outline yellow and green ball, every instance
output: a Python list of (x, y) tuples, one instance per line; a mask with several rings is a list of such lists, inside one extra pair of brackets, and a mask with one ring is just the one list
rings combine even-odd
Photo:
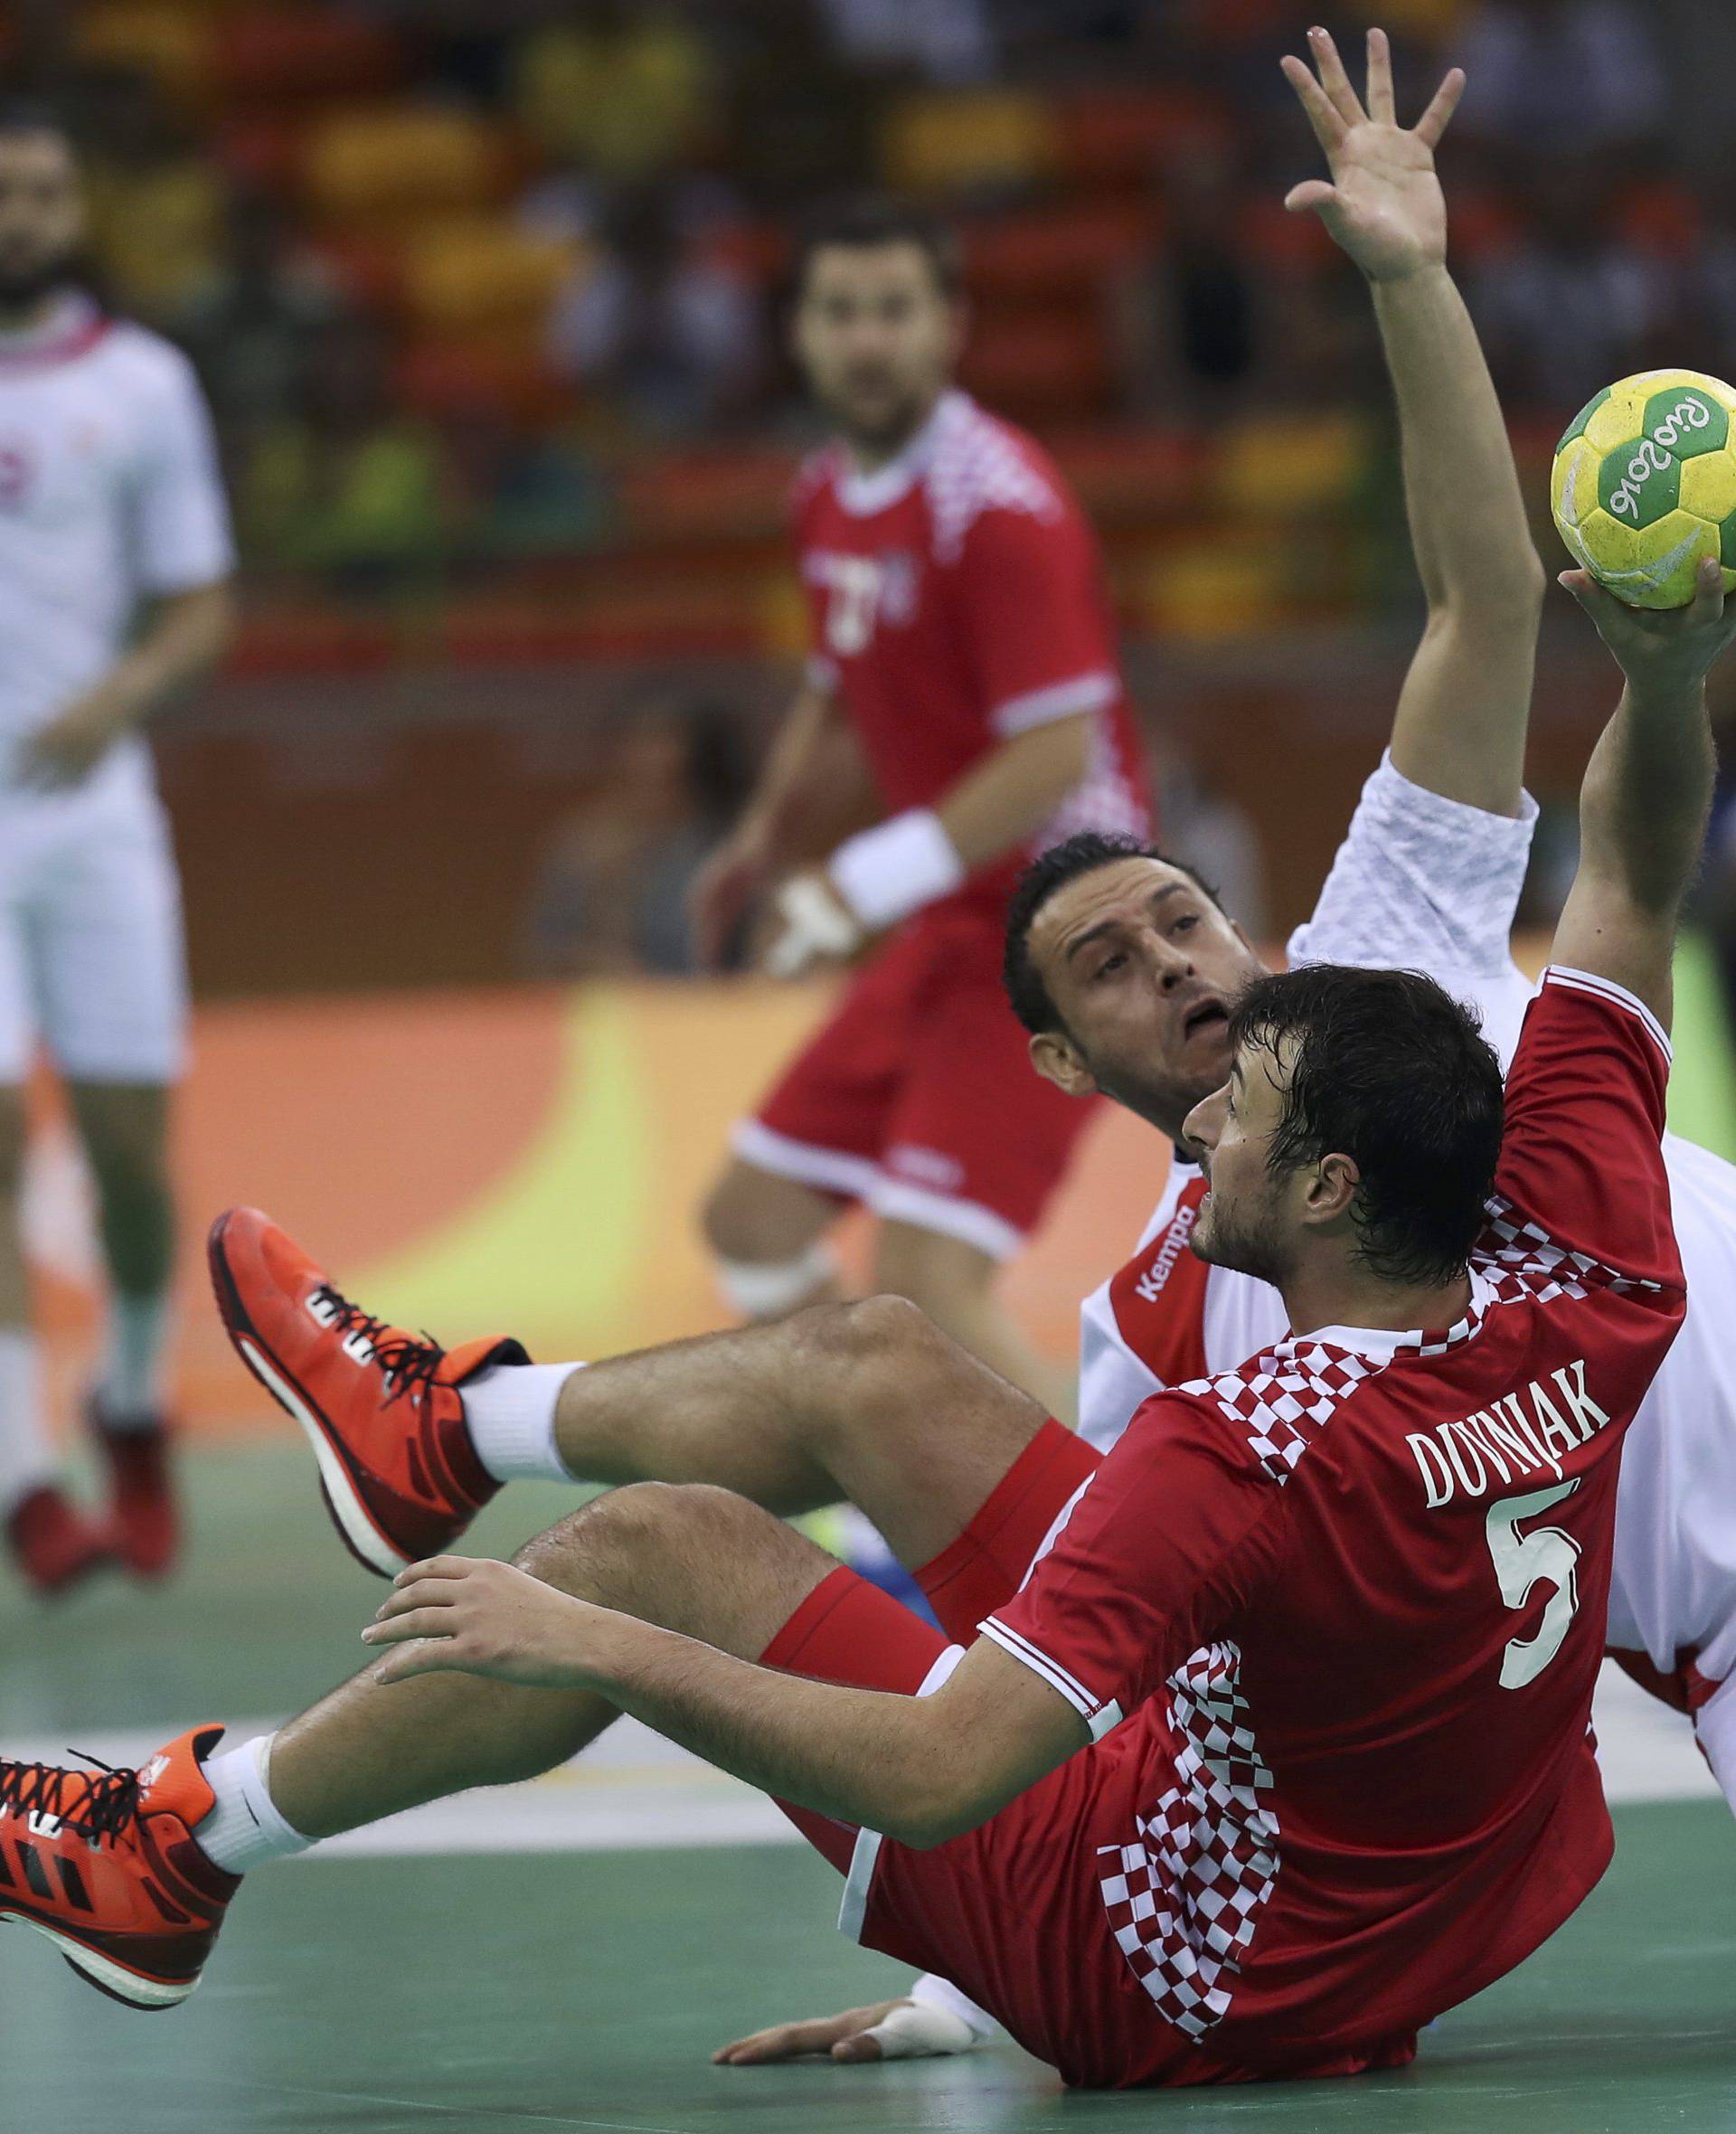
[(1552, 505), (1556, 524), (1574, 559), (1612, 593), (1634, 607), (1668, 610), (1692, 601), (1698, 565), (1708, 555), (1722, 561), (1725, 593), (1736, 590), (1736, 390), (1714, 378), (1690, 371), (1659, 370), (1627, 378), (1599, 394), (1570, 426), (1556, 450), (1552, 480)]

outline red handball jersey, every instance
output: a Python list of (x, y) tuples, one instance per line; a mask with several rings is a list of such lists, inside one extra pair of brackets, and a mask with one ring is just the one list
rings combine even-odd
[[(1150, 818), (1132, 717), (1119, 677), (1112, 623), (1094, 536), (1053, 464), (1035, 441), (956, 391), (944, 396), (920, 434), (897, 459), (868, 477), (853, 471), (842, 447), (825, 449), (807, 465), (797, 490), (796, 518), (801, 574), (811, 613), (814, 675), (835, 690), (863, 743), (889, 810), (929, 806), (1000, 741), (1050, 720), (1098, 713), (1095, 745), (1084, 780), (1030, 848), (1034, 852), (1077, 830), (1093, 828), (1147, 836)], [(1024, 855), (1015, 855), (976, 874), (957, 899), (1000, 909)]]
[(1645, 1007), (1607, 981), (1557, 968), (1531, 1009), (1508, 1083), (1507, 1130), (1467, 1317), (1448, 1330), (1401, 1335), (1336, 1327), (1286, 1339), (1233, 1371), (1152, 1398), (1080, 1492), (1018, 1597), (982, 1628), (1080, 1709), (1107, 1758), (1074, 1922), (1109, 1938), (1165, 2021), (1214, 2061), (1251, 2064), (1410, 2031), (1491, 1982), (1538, 1946), (1597, 1883), (1613, 1842), (1588, 1728), (1604, 1631), (1621, 1436), (1682, 1322), (1684, 1292), (1661, 1153), (1668, 1047)]

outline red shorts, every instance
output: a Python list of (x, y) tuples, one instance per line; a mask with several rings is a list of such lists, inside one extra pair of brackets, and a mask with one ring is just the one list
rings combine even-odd
[(1025, 1034), (1007, 1004), (1000, 983), (1002, 933), (999, 920), (982, 911), (944, 909), (920, 915), (891, 939), (850, 983), (835, 1013), (735, 1137), (736, 1153), (754, 1166), (865, 1204), (882, 1217), (958, 1238), (998, 1260), (1011, 1256), (1037, 1222), (1091, 1115), (1092, 1105), (1066, 1097), (1031, 1067)]
[[(978, 1829), (924, 1852), (786, 1804), (785, 1813), (847, 1880), (841, 1924), (867, 1946), (947, 1978), (1071, 2084), (1101, 2088), (1347, 2074), (1408, 2063), (1416, 2043), (1409, 2035), (1299, 2062), (1251, 2065), (1214, 2059), (1162, 2016), (1113, 1939), (1100, 1893), (1099, 1848), (1131, 1831), (1152, 1801), (1150, 1747), (1125, 1727), (1076, 1755)], [(958, 1543), (915, 1574), (954, 1644), (847, 1568), (833, 1572), (789, 1619), (762, 1656), (763, 1664), (830, 1681), (915, 1695), (941, 1684), (986, 1615), (1007, 1601), (1099, 1456), (1072, 1433), (1051, 1421), (1018, 1459)]]

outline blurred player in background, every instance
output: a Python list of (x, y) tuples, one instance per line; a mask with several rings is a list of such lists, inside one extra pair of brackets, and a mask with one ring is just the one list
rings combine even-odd
[(1023, 857), (1071, 828), (1145, 833), (1147, 803), (1095, 543), (1078, 506), (1041, 448), (951, 386), (965, 332), (955, 251), (947, 234), (917, 211), (867, 199), (814, 221), (797, 248), (795, 348), (811, 389), (839, 434), (806, 468), (797, 496), (797, 539), (815, 651), (747, 814), (695, 886), (698, 936), (712, 953), (799, 858), (843, 724), (854, 732), (887, 817), (778, 889), (769, 967), (786, 976), (868, 957), (828, 1022), (735, 1138), (733, 1159), (710, 1197), (703, 1220), (727, 1297), (744, 1318), (774, 1318), (839, 1293), (824, 1238), (844, 1203), (861, 1202), (880, 1219), (875, 1285), (910, 1297), (967, 1348), (1056, 1409), (1071, 1406), (1065, 1374), (1034, 1355), (995, 1298), (994, 1282), (1060, 1184), (1087, 1115), (1033, 1079), (998, 984), (1001, 913)]
[[(176, 1525), (165, 1451), (163, 1371), (174, 1229), (165, 1148), (169, 1091), (184, 1063), (185, 995), (179, 893), (168, 835), (140, 725), (158, 706), (212, 667), (231, 629), (230, 533), (204, 408), (186, 359), (143, 327), (108, 317), (80, 282), (83, 218), (75, 155), (65, 129), (44, 110), (0, 108), (0, 1519), (19, 1571), (42, 1591), (62, 1590), (113, 1553), (137, 1574), (160, 1574), (174, 1558)], [(39, 1041), (62, 1079), (95, 1182), (110, 1292), (105, 1345), (87, 1414), (114, 1488), (113, 1519), (87, 1519), (61, 1490), (46, 1430), (41, 1352), (31, 1329), (18, 1210), (25, 1132), (24, 1089)]]

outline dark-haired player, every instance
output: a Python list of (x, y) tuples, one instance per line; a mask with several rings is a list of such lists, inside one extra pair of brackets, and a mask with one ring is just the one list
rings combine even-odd
[[(142, 731), (153, 712), (211, 667), (230, 628), (231, 539), (205, 411), (191, 368), (180, 352), (139, 326), (106, 316), (80, 284), (83, 214), (74, 150), (61, 124), (34, 107), (0, 106), (0, 1524), (21, 1573), (40, 1591), (62, 1589), (116, 1551), (133, 1571), (160, 1574), (176, 1546), (162, 1389), (174, 1226), (165, 1150), (168, 1092), (184, 1065), (185, 1003), (179, 892), (167, 830)], [(18, 1213), (24, 1133), (23, 1091), (38, 1041), (62, 1080), (96, 1185), (109, 1294), (105, 1348), (89, 1415), (113, 1482), (115, 1521), (91, 1522), (60, 1490), (45, 1431), (42, 1372), (29, 1319)]]
[(873, 776), (872, 807), (885, 817), (778, 889), (771, 966), (788, 974), (871, 952), (829, 1020), (735, 1137), (733, 1159), (708, 1202), (704, 1222), (726, 1294), (744, 1318), (773, 1318), (837, 1292), (824, 1236), (844, 1202), (862, 1202), (879, 1219), (876, 1282), (920, 1302), (936, 1322), (1007, 1376), (1058, 1406), (1071, 1392), (1028, 1346), (994, 1295), (994, 1281), (1062, 1177), (1086, 1115), (1033, 1080), (998, 988), (1001, 913), (1023, 858), (1072, 827), (1140, 831), (1146, 804), (1095, 543), (1077, 504), (1042, 448), (953, 387), (964, 328), (952, 241), (922, 212), (868, 199), (823, 212), (802, 233), (796, 268), (795, 349), (811, 391), (837, 435), (804, 469), (796, 506), (797, 551), (813, 645), (807, 676), (745, 817), (702, 878), (695, 904), (702, 937), (715, 945), (791, 865), (846, 727)]

